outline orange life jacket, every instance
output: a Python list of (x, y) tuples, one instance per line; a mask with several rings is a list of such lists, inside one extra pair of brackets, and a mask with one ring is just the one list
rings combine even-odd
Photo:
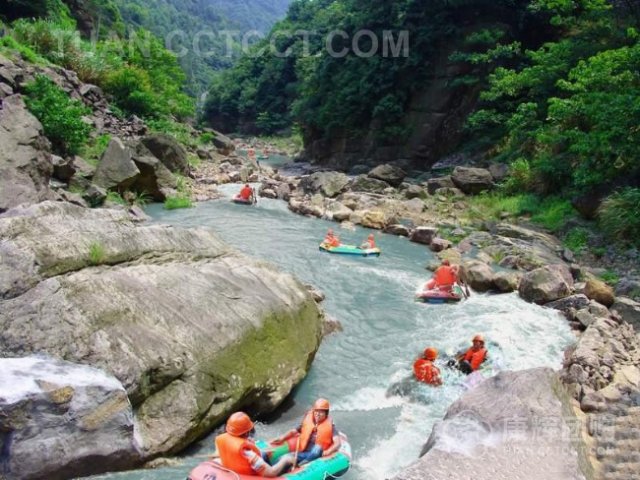
[(414, 363), (413, 368), (414, 374), (417, 380), (429, 384), (437, 384), (438, 382), (440, 372), (438, 368), (430, 361), (423, 358), (418, 358)]
[(323, 243), (324, 243), (332, 247), (336, 247), (340, 245), (340, 241), (339, 240), (336, 236), (332, 235), (327, 235), (325, 238)]
[(464, 355), (463, 360), (469, 362), (473, 370), (476, 371), (485, 360), (487, 355), (487, 351), (484, 347), (479, 350), (475, 351), (472, 346)]
[(367, 241), (369, 244), (369, 248), (372, 249), (376, 248), (375, 241), (374, 239), (368, 239)]
[(449, 286), (454, 284), (457, 279), (455, 273), (451, 267), (446, 265), (442, 265), (436, 270), (434, 274), (434, 278), (437, 286)]
[(308, 445), (311, 436), (314, 430), (317, 430), (315, 443), (320, 446), (323, 450), (327, 450), (333, 443), (333, 421), (328, 415), (320, 424), (316, 425), (313, 416), (313, 411), (309, 411), (305, 416), (302, 423), (302, 427), (300, 437), (300, 451), (305, 451)]
[(251, 188), (249, 187), (243, 187), (240, 192), (240, 194), (239, 194), (242, 199), (247, 200), (252, 196), (253, 192)]
[(215, 441), (216, 447), (220, 456), (223, 466), (239, 474), (250, 475), (256, 475), (258, 474), (252, 467), (248, 459), (242, 455), (242, 449), (249, 449), (253, 451), (259, 456), (261, 455), (260, 451), (253, 442), (249, 441), (245, 438), (233, 436), (227, 433), (224, 433), (216, 437)]

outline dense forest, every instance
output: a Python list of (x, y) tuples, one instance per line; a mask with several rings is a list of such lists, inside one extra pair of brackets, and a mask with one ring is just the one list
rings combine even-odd
[[(265, 35), (274, 23), (285, 15), (290, 0), (244, 0), (240, 1), (228, 0), (112, 0), (119, 8), (127, 24), (145, 28), (164, 39), (173, 32), (171, 39), (172, 51), (179, 52), (184, 49), (185, 54), (180, 58), (180, 62), (187, 75), (187, 89), (194, 97), (205, 92), (212, 79), (214, 72), (231, 66), (235, 58), (239, 57), (242, 35), (254, 29)], [(227, 45), (227, 35), (223, 32), (238, 32), (228, 35), (232, 45), (230, 50)], [(200, 52), (194, 48), (194, 41)]]
[[(511, 175), (503, 192), (567, 197), (586, 217), (593, 217), (603, 197), (615, 191), (606, 201), (616, 208), (617, 215), (600, 215), (605, 227), (619, 237), (638, 239), (639, 224), (628, 220), (640, 217), (640, 160), (639, 148), (640, 136), (640, 2), (597, 0), (466, 0), (440, 1), (410, 0), (374, 3), (357, 0), (298, 0), (291, 5), (286, 19), (274, 26), (274, 31), (308, 30), (320, 33), (311, 38), (309, 55), (304, 54), (302, 37), (282, 36), (279, 52), (290, 46), (292, 55), (282, 58), (267, 51), (247, 56), (217, 79), (211, 88), (206, 115), (215, 126), (271, 133), (297, 124), (310, 138), (326, 138), (346, 130), (356, 137), (376, 128), (379, 143), (408, 136), (412, 127), (403, 122), (410, 100), (432, 74), (440, 46), (448, 43), (458, 45), (448, 60), (464, 65), (466, 74), (458, 76), (447, 88), (478, 92), (477, 106), (466, 122), (464, 139), (455, 149), (485, 153), (485, 158), (510, 164)], [(383, 30), (408, 30), (411, 37), (409, 56), (385, 59), (381, 53), (365, 58), (350, 52), (344, 57), (329, 56), (322, 37), (329, 31), (339, 29), (351, 36), (365, 28), (382, 35)], [(489, 25), (467, 33), (469, 23)]]

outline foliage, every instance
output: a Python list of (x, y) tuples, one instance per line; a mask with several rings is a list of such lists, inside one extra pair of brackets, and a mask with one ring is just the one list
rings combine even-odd
[(575, 252), (581, 252), (587, 247), (589, 235), (587, 229), (579, 227), (575, 227), (570, 230), (565, 237), (563, 241), (564, 245), (572, 251)]
[(127, 203), (125, 200), (118, 192), (114, 191), (109, 191), (106, 197), (106, 201), (114, 203), (121, 205), (127, 205)]
[(40, 56), (29, 47), (18, 42), (12, 37), (6, 36), (0, 38), (0, 52), (8, 54), (9, 56), (13, 56), (14, 52), (20, 55), (26, 61), (36, 64), (46, 64), (47, 60)]
[(191, 200), (188, 196), (179, 195), (177, 196), (169, 197), (165, 200), (164, 204), (164, 208), (168, 210), (187, 208), (192, 208), (193, 204)]
[[(583, 0), (577, 1), (535, 0), (530, 10), (549, 14), (550, 27), (557, 31), (557, 39), (543, 44), (540, 48), (517, 52), (517, 60), (510, 66), (489, 66), (488, 86), (482, 93), (483, 107), (469, 118), (467, 128), (472, 137), (491, 138), (499, 157), (512, 163), (512, 176), (507, 186), (510, 191), (526, 191), (548, 194), (590, 192), (595, 186), (610, 185), (640, 175), (639, 142), (640, 104), (640, 44), (636, 30), (637, 18), (621, 9), (613, 9), (606, 0)], [(488, 58), (481, 61), (486, 66)]]
[[(290, 0), (247, 0), (240, 2), (229, 0), (157, 0), (151, 2), (146, 0), (114, 0), (119, 7), (127, 23), (150, 31), (159, 37), (169, 41), (174, 52), (182, 52), (179, 62), (187, 75), (187, 91), (196, 98), (205, 93), (216, 71), (230, 67), (241, 50), (242, 34), (251, 30), (257, 30), (265, 33), (285, 12)], [(237, 35), (228, 35), (224, 32), (237, 31)], [(227, 49), (227, 42), (231, 42), (231, 48)]]
[(103, 154), (106, 150), (108, 146), (111, 139), (111, 135), (107, 134), (102, 134), (95, 138), (90, 140), (84, 147), (80, 153), (83, 159), (84, 159), (90, 164), (96, 166)]
[(156, 133), (163, 133), (172, 136), (180, 143), (186, 146), (194, 148), (198, 146), (198, 139), (192, 135), (193, 130), (189, 125), (166, 118), (160, 119), (152, 119), (147, 122), (151, 132)]
[(608, 270), (600, 274), (600, 278), (606, 283), (610, 285), (615, 286), (619, 281), (619, 277), (615, 272)]
[(603, 231), (611, 238), (629, 242), (634, 244), (640, 247), (640, 188), (634, 188), (628, 187), (614, 193), (603, 201), (598, 213), (598, 221)]
[(92, 242), (89, 247), (89, 256), (88, 254), (90, 264), (96, 266), (104, 263), (106, 256), (105, 249), (103, 245), (99, 242)]
[(501, 219), (505, 213), (511, 216), (520, 216), (525, 215), (530, 216), (530, 220), (554, 232), (559, 230), (569, 218), (576, 213), (569, 202), (557, 197), (542, 198), (533, 194), (505, 195), (497, 193), (469, 197), (468, 201), (470, 205), (469, 209), (472, 216), (485, 219)]
[[(364, 3), (360, 0), (297, 0), (291, 5), (286, 19), (276, 24), (271, 33), (272, 41), (259, 42), (248, 55), (240, 59), (232, 70), (223, 73), (215, 79), (210, 90), (205, 111), (206, 118), (215, 126), (229, 130), (245, 127), (269, 134), (297, 122), (315, 137), (330, 136), (336, 132), (360, 134), (373, 125), (378, 144), (402, 141), (411, 134), (411, 126), (403, 124), (412, 94), (427, 81), (440, 73), (435, 71), (435, 57), (442, 52), (441, 46), (458, 40), (463, 30), (460, 20), (469, 10), (478, 11), (490, 22), (502, 17), (508, 9), (511, 16), (525, 14), (526, 0), (470, 0), (426, 2), (422, 0)], [(487, 31), (477, 33), (468, 40), (469, 48), (495, 43), (505, 32)], [(512, 55), (515, 47), (493, 45), (492, 58), (496, 61)], [(378, 49), (369, 36), (357, 36), (363, 29), (374, 33), (378, 43)], [(328, 37), (328, 33), (337, 30), (344, 32), (348, 38)], [(407, 34), (407, 51), (403, 51), (400, 31)], [(327, 40), (333, 52), (345, 51), (344, 55), (329, 55)], [(358, 55), (354, 43), (362, 53), (372, 51), (372, 55)], [(307, 37), (301, 31), (315, 32)], [(275, 54), (288, 51), (288, 55)]]
[(186, 78), (178, 63), (175, 55), (164, 48), (160, 40), (144, 30), (131, 31), (128, 38), (111, 37), (94, 41), (83, 40), (73, 24), (47, 19), (27, 20), (21, 19), (14, 22), (8, 33), (13, 42), (21, 47), (22, 51), (30, 51), (53, 63), (75, 71), (81, 80), (98, 85), (113, 97), (116, 106), (128, 113), (149, 117), (166, 117), (171, 115), (179, 119), (191, 118), (196, 110), (194, 101), (181, 91)]
[(27, 96), (26, 101), (27, 106), (43, 125), (44, 133), (52, 143), (55, 150), (63, 154), (73, 154), (78, 153), (88, 139), (91, 127), (81, 118), (91, 111), (77, 100), (71, 100), (67, 94), (50, 79), (42, 75), (37, 75), (34, 81), (26, 87)]

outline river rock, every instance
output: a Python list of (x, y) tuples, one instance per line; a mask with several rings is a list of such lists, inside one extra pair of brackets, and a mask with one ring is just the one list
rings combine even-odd
[(63, 158), (56, 155), (52, 155), (51, 160), (53, 167), (53, 177), (63, 182), (68, 183), (71, 178), (72, 178), (76, 171), (74, 165), (73, 158), (71, 157)]
[(612, 306), (615, 300), (613, 289), (604, 282), (596, 278), (592, 277), (587, 280), (585, 288), (585, 294), (587, 297), (596, 301), (607, 307)]
[(207, 129), (205, 131), (215, 134), (213, 135), (212, 142), (218, 151), (218, 152), (224, 155), (230, 155), (235, 149), (235, 145), (231, 139), (220, 132), (211, 129)]
[(611, 306), (611, 310), (617, 312), (622, 318), (633, 326), (638, 333), (640, 333), (640, 303), (634, 301), (626, 297), (616, 297), (614, 304)]
[(411, 232), (410, 241), (422, 244), (429, 245), (438, 233), (438, 228), (434, 227), (422, 226), (418, 226)]
[(491, 174), (488, 170), (481, 168), (466, 167), (456, 166), (452, 174), (451, 178), (456, 187), (458, 187), (463, 193), (474, 195), (493, 187), (493, 178)]
[(569, 270), (565, 265), (558, 264), (556, 265), (550, 265), (533, 270), (525, 274), (520, 283), (519, 290), (520, 296), (527, 301), (541, 304), (545, 304), (568, 296), (572, 293), (573, 283), (573, 279)]
[(165, 134), (153, 134), (142, 138), (140, 141), (170, 172), (179, 173), (183, 175), (188, 175), (190, 170), (187, 152), (181, 144), (176, 141), (173, 137)]
[(134, 435), (133, 411), (125, 390), (117, 379), (98, 369), (45, 357), (0, 358), (0, 436), (3, 445), (2, 452), (3, 477), (8, 480), (46, 478), (57, 479), (82, 477), (104, 472), (123, 469), (140, 460), (139, 447)]
[(436, 194), (436, 191), (442, 188), (454, 188), (455, 186), (450, 176), (443, 176), (445, 177), (432, 178), (427, 181), (427, 190), (430, 195)]
[(404, 192), (405, 197), (408, 199), (421, 198), (425, 198), (426, 194), (423, 188), (418, 185), (409, 185)]
[(27, 109), (20, 95), (13, 95), (2, 100), (0, 112), (0, 213), (8, 209), (23, 203), (33, 204), (44, 200), (50, 197), (49, 180), (53, 172), (51, 161), (49, 141), (43, 136), (42, 125)]
[(410, 230), (407, 226), (400, 224), (389, 224), (391, 225), (386, 225), (383, 232), (399, 236), (403, 236), (408, 237), (410, 234)]
[(492, 163), (488, 169), (495, 182), (501, 182), (506, 179), (509, 174), (509, 165), (502, 163)]
[(126, 211), (82, 208), (67, 203), (45, 202), (30, 207), (14, 208), (0, 217), (0, 285), (0, 358), (42, 352), (54, 357), (94, 366), (114, 375), (124, 385), (135, 412), (135, 424), (142, 460), (179, 451), (223, 421), (232, 410), (248, 408), (263, 412), (275, 409), (305, 375), (321, 340), (322, 315), (311, 295), (301, 283), (264, 262), (256, 262), (230, 248), (208, 229), (179, 229), (160, 225), (136, 226)]
[(467, 284), (472, 288), (480, 292), (488, 291), (494, 288), (494, 280), (495, 274), (491, 267), (484, 263), (476, 260), (470, 260), (464, 262), (461, 267), (461, 273)]
[(386, 224), (386, 221), (384, 212), (380, 210), (373, 210), (364, 212), (360, 221), (361, 225), (368, 228), (379, 229), (383, 229)]
[(135, 178), (129, 187), (130, 190), (146, 194), (152, 198), (155, 202), (163, 202), (166, 198), (175, 194), (177, 187), (177, 180), (173, 173), (141, 143), (139, 143), (132, 155), (132, 159), (140, 173)]
[(377, 166), (368, 173), (369, 177), (383, 181), (394, 187), (398, 187), (402, 182), (406, 176), (406, 172), (399, 167), (387, 164), (383, 164)]
[[(577, 449), (572, 443), (570, 426), (572, 418), (566, 416), (567, 399), (555, 393), (560, 386), (555, 373), (549, 367), (515, 372), (503, 372), (484, 381), (466, 393), (449, 408), (443, 421), (436, 424), (419, 460), (401, 471), (393, 480), (422, 480), (469, 479), (485, 480), (506, 479), (584, 480), (578, 461)], [(545, 472), (542, 476), (531, 474), (540, 470), (542, 464)]]
[(431, 242), (429, 246), (430, 249), (435, 252), (440, 252), (447, 249), (452, 247), (453, 245), (451, 241), (439, 237), (435, 237)]
[(543, 306), (561, 311), (566, 314), (572, 309), (576, 310), (580, 310), (587, 307), (589, 304), (589, 299), (583, 294), (575, 294), (558, 300), (547, 303)]
[(112, 137), (108, 146), (101, 158), (93, 179), (93, 183), (97, 186), (107, 189), (116, 188), (120, 190), (127, 190), (133, 183), (140, 173), (140, 171), (133, 160), (131, 151), (118, 137)]
[(514, 272), (506, 272), (502, 271), (495, 273), (493, 278), (493, 282), (495, 286), (500, 292), (505, 293), (509, 293), (514, 291), (518, 289), (519, 283), (522, 275)]
[(317, 172), (302, 178), (300, 182), (299, 187), (306, 193), (311, 194), (322, 193), (324, 196), (332, 198), (336, 196), (346, 189), (350, 182), (349, 177), (342, 173), (333, 171), (331, 172)]
[(334, 202), (329, 205), (328, 210), (331, 214), (333, 219), (339, 222), (349, 219), (353, 211), (345, 206), (339, 202)]
[(352, 181), (349, 187), (351, 191), (356, 192), (363, 192), (376, 193), (381, 194), (385, 189), (389, 187), (389, 184), (383, 181), (378, 179), (372, 178), (366, 175), (359, 175)]

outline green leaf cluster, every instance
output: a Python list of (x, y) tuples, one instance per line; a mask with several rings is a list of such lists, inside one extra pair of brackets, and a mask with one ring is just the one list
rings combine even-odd
[(38, 75), (34, 81), (26, 87), (27, 96), (26, 101), (27, 107), (38, 119), (42, 123), (45, 135), (52, 143), (54, 150), (62, 154), (77, 154), (85, 144), (91, 131), (91, 127), (85, 123), (82, 117), (90, 112), (88, 108), (78, 101), (70, 99), (68, 95), (50, 79), (42, 75)]

